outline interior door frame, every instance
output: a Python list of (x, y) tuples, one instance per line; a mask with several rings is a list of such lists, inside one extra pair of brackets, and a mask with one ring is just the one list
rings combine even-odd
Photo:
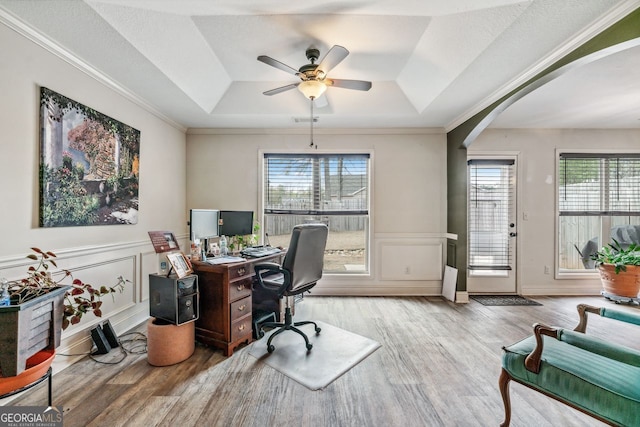
[[(468, 153), (467, 160), (475, 159), (490, 160), (514, 160), (515, 174), (513, 218), (515, 222), (515, 230), (516, 234), (515, 238), (514, 253), (512, 264), (513, 268), (513, 279), (514, 283), (513, 287), (508, 290), (493, 290), (482, 287), (484, 283), (488, 281), (484, 277), (472, 276), (470, 271), (467, 267), (467, 292), (471, 294), (520, 294), (521, 273), (520, 270), (520, 239), (522, 228), (522, 216), (520, 208), (521, 204), (521, 197), (519, 189), (521, 180), (520, 152), (508, 152), (474, 151)], [(467, 236), (467, 254), (469, 251), (469, 235)], [(500, 276), (487, 276), (492, 279), (500, 279)], [(469, 190), (467, 187), (467, 203), (469, 199)], [(467, 227), (467, 234), (469, 234), (469, 229)]]

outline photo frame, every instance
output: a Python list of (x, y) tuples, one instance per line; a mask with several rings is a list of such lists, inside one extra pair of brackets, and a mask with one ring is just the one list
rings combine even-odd
[(165, 254), (168, 260), (179, 278), (185, 277), (193, 272), (191, 265), (189, 261), (182, 252), (172, 252)]

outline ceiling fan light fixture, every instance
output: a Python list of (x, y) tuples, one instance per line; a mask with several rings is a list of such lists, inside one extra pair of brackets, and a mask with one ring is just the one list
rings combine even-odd
[(326, 86), (323, 82), (316, 80), (307, 80), (301, 82), (298, 86), (298, 88), (307, 98), (312, 99), (316, 99), (320, 97), (326, 90)]

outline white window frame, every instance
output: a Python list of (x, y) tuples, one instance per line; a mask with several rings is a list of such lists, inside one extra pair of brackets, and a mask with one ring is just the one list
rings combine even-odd
[[(374, 151), (366, 149), (342, 149), (338, 150), (330, 149), (314, 149), (313, 151), (305, 150), (277, 149), (260, 149), (258, 152), (258, 216), (260, 224), (264, 224), (264, 203), (265, 199), (264, 190), (264, 161), (265, 155), (272, 154), (298, 154), (302, 155), (317, 154), (329, 155), (350, 154), (365, 154), (369, 156), (368, 175), (369, 192), (368, 197), (368, 230), (365, 236), (365, 255), (367, 270), (347, 273), (339, 272), (324, 272), (323, 276), (348, 277), (372, 277), (373, 272), (372, 259), (372, 237), (374, 234), (374, 217), (373, 206), (375, 206), (374, 199)], [(264, 239), (264, 229), (261, 229), (262, 237)]]
[[(602, 154), (602, 155), (621, 154), (640, 154), (640, 150), (634, 149), (605, 150), (601, 149), (588, 149), (564, 148), (562, 149), (556, 149), (555, 156), (555, 166), (554, 170), (555, 182), (555, 198), (554, 202), (555, 208), (554, 250), (554, 263), (555, 265), (554, 278), (560, 280), (591, 279), (595, 279), (599, 278), (599, 274), (597, 270), (580, 270), (560, 269), (560, 208), (559, 204), (560, 190), (559, 186), (560, 180), (559, 174), (560, 158), (561, 154), (568, 153)], [(610, 220), (605, 219), (605, 223)], [(604, 227), (601, 223), (601, 229)]]

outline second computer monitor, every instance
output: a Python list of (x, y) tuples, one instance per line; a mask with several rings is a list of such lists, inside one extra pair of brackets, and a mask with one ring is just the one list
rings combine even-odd
[(219, 235), (232, 236), (237, 236), (249, 235), (253, 233), (253, 211), (220, 211), (219, 230)]
[(190, 209), (190, 240), (201, 239), (206, 239), (218, 237), (219, 211), (210, 209)]

